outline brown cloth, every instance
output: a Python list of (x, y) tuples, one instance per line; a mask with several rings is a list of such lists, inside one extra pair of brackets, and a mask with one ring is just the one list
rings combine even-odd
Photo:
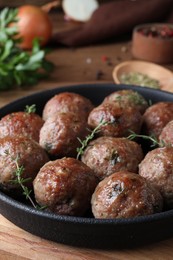
[(118, 37), (132, 32), (132, 30), (136, 25), (144, 23), (159, 22), (166, 22), (173, 23), (173, 0), (118, 0), (110, 2), (101, 5), (93, 14), (89, 21), (84, 24), (80, 25), (76, 25), (76, 27), (70, 30), (62, 32), (56, 33), (53, 37), (53, 42), (57, 44), (62, 44), (68, 46), (81, 46), (93, 44), (100, 43), (104, 41), (114, 40), (118, 39)]

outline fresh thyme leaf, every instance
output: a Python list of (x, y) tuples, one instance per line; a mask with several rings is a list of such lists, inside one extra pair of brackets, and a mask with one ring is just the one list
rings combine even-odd
[(101, 119), (100, 123), (95, 127), (89, 135), (88, 134), (84, 140), (81, 140), (79, 137), (78, 139), (81, 145), (81, 147), (77, 148), (77, 157), (75, 158), (79, 159), (79, 158), (82, 154), (83, 156), (84, 150), (88, 145), (88, 144), (95, 136), (99, 131), (100, 133), (100, 128), (105, 125), (109, 124), (109, 122), (105, 121), (102, 119)]
[(14, 174), (15, 174), (16, 179), (14, 180), (16, 184), (20, 185), (20, 187), (21, 187), (23, 191), (23, 195), (25, 195), (26, 199), (28, 199), (31, 203), (34, 208), (36, 208), (36, 206), (31, 197), (30, 196), (31, 191), (24, 185), (25, 181), (22, 177), (23, 171), (24, 171), (24, 167), (23, 166), (19, 166), (18, 160), (19, 162), (19, 156), (17, 156), (17, 157), (14, 161), (16, 166), (16, 170)]
[(17, 184), (21, 187), (23, 191), (23, 195), (25, 196), (27, 200), (29, 200), (32, 206), (37, 209), (42, 209), (46, 208), (46, 206), (42, 207), (41, 207), (35, 203), (31, 197), (32, 190), (30, 190), (26, 185), (25, 187), (25, 183), (29, 181), (31, 179), (29, 178), (23, 178), (22, 176), (24, 169), (24, 167), (23, 166), (19, 166), (19, 162), (20, 156), (18, 155), (14, 160), (16, 167), (16, 169), (14, 173), (15, 174), (15, 178), (12, 182), (15, 184)]
[(26, 113), (30, 114), (31, 113), (35, 113), (36, 111), (36, 105), (34, 104), (30, 105), (32, 106), (26, 105), (25, 110)]
[(34, 39), (33, 44), (32, 50), (29, 52), (23, 50), (18, 47), (18, 44), (22, 39), (14, 36), (18, 35), (17, 26), (10, 26), (8, 25), (17, 22), (17, 17), (18, 9), (14, 9), (4, 8), (0, 13), (0, 90), (6, 90), (16, 86), (25, 86), (37, 84), (40, 79), (47, 77), (54, 67), (54, 64), (46, 59), (46, 50), (41, 49), (38, 39)]
[(153, 104), (151, 99), (149, 99), (148, 102), (149, 106), (151, 106)]
[(36, 205), (36, 209), (41, 210), (43, 210), (47, 208), (47, 206), (42, 206)]
[(133, 140), (138, 137), (140, 138), (144, 138), (143, 139), (151, 141), (152, 143), (151, 147), (160, 146), (164, 145), (160, 143), (159, 142), (155, 136), (150, 136), (138, 134), (134, 133), (136, 132), (130, 131), (132, 133), (127, 137), (129, 140)]

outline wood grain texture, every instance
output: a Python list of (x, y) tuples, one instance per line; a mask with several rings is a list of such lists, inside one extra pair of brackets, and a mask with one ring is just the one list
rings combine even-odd
[[(114, 66), (125, 60), (132, 59), (131, 50), (131, 41), (118, 41), (114, 43), (107, 43), (103, 45), (90, 46), (81, 48), (73, 49), (58, 46), (52, 50), (48, 57), (55, 65), (55, 69), (50, 78), (43, 81), (35, 86), (22, 89), (16, 89), (0, 93), (0, 107), (18, 98), (40, 91), (61, 86), (73, 85), (83, 83), (113, 83), (112, 73)], [(97, 259), (104, 260), (146, 260), (150, 259), (155, 260), (173, 260), (173, 238), (162, 242), (130, 250), (113, 250), (109, 251), (84, 249), (85, 248), (77, 248), (48, 241), (24, 231), (13, 224), (0, 215), (0, 259), (5, 260), (22, 260), (26, 259), (43, 260), (93, 260)], [(52, 17), (55, 30), (61, 30), (65, 27), (72, 26), (63, 23), (62, 16), (58, 13), (54, 13)], [(165, 67), (173, 70), (173, 63)], [(102, 72), (102, 74), (98, 79), (98, 71)], [(173, 91), (173, 85), (170, 91)]]
[(45, 240), (28, 233), (29, 232), (24, 231), (13, 224), (0, 215), (0, 252), (3, 260), (8, 259), (13, 259), (22, 260), (27, 259), (42, 260), (47, 259), (52, 260), (56, 259), (61, 260), (93, 260), (97, 259), (108, 260), (126, 260), (124, 259), (133, 260), (138, 259), (142, 260), (153, 259), (153, 260), (164, 259), (171, 260), (173, 257), (173, 239), (168, 240), (147, 246), (141, 247), (135, 249), (123, 250), (93, 250), (82, 248), (77, 248), (60, 244)]

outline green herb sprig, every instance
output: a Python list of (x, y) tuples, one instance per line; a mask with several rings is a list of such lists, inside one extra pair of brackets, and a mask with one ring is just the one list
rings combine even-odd
[(94, 138), (96, 134), (100, 132), (101, 128), (100, 130), (101, 127), (109, 124), (110, 123), (106, 121), (105, 122), (102, 118), (99, 123), (92, 131), (89, 135), (88, 134), (84, 140), (81, 140), (79, 137), (78, 139), (81, 144), (81, 147), (77, 148), (77, 157), (75, 158), (79, 159), (81, 155), (83, 155), (85, 149), (88, 145), (89, 142)]
[(151, 147), (155, 147), (157, 146), (161, 147), (165, 146), (165, 144), (162, 139), (160, 142), (159, 142), (157, 138), (154, 136), (150, 136), (139, 134), (134, 133), (136, 132), (130, 131), (131, 133), (127, 138), (127, 139), (132, 140), (134, 140), (136, 138), (140, 138), (151, 141), (152, 143), (151, 142)]
[(23, 195), (27, 198), (25, 199), (29, 200), (34, 208), (37, 208), (37, 206), (32, 199), (30, 195), (31, 195), (32, 190), (29, 190), (25, 185), (26, 182), (30, 181), (30, 178), (23, 178), (22, 175), (24, 171), (24, 167), (23, 166), (19, 166), (18, 160), (19, 162), (19, 156), (17, 156), (15, 160), (14, 158), (15, 166), (16, 164), (16, 169), (14, 173), (15, 174), (15, 178), (12, 182), (15, 184), (19, 185), (22, 189), (23, 191)]
[(26, 106), (24, 111), (29, 114), (31, 113), (35, 113), (36, 111), (36, 105), (34, 104), (30, 105), (32, 106), (26, 105)]
[[(20, 156), (18, 155), (14, 160), (16, 167), (16, 169), (14, 173), (15, 177), (15, 179), (11, 181), (13, 183), (20, 186), (21, 187), (23, 191), (23, 195), (25, 196), (26, 200), (29, 200), (32, 206), (36, 209), (42, 210), (46, 208), (46, 206), (44, 206), (40, 207), (39, 205), (34, 202), (31, 196), (32, 190), (30, 189), (26, 186), (25, 187), (25, 183), (31, 180), (31, 178), (23, 178), (22, 175), (24, 171), (24, 169), (23, 165), (21, 166), (19, 166), (19, 162)], [(8, 152), (7, 153), (8, 155)]]
[(22, 87), (32, 85), (38, 83), (39, 80), (45, 77), (47, 77), (54, 67), (53, 63), (52, 63), (46, 59), (46, 51), (40, 48), (39, 39), (34, 39), (33, 44), (32, 50), (29, 52), (25, 51), (18, 47), (18, 43), (22, 41), (22, 39), (15, 36), (19, 33), (16, 26), (8, 26), (11, 24), (17, 22), (17, 17), (18, 9), (14, 9), (4, 8), (0, 13), (0, 90), (5, 90), (10, 89), (13, 87), (18, 86)]

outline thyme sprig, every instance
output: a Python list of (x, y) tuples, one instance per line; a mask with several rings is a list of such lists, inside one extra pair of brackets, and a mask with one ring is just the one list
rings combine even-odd
[(24, 111), (29, 114), (31, 113), (35, 113), (36, 111), (36, 104), (32, 104), (31, 106), (27, 105), (26, 106)]
[(23, 178), (22, 175), (24, 171), (24, 169), (23, 165), (21, 166), (19, 166), (19, 156), (17, 156), (14, 160), (16, 167), (16, 169), (14, 173), (15, 175), (15, 180), (13, 180), (13, 183), (18, 185), (22, 188), (23, 192), (23, 194), (26, 198), (26, 199), (30, 201), (30, 202), (34, 208), (38, 208), (39, 207), (35, 204), (30, 195), (31, 195), (32, 190), (30, 190), (27, 186), (26, 188), (25, 183), (29, 181), (32, 178)]
[(152, 137), (152, 135), (150, 136), (139, 134), (134, 133), (136, 132), (130, 131), (131, 133), (127, 138), (127, 139), (132, 140), (134, 140), (136, 138), (140, 138), (151, 141), (152, 142), (151, 147), (155, 147), (157, 146), (161, 147), (165, 146), (165, 144), (163, 140), (159, 141), (158, 140), (154, 135)]
[(41, 207), (33, 201), (32, 197), (31, 196), (32, 190), (30, 189), (26, 186), (25, 187), (25, 183), (31, 180), (31, 178), (23, 178), (22, 175), (24, 171), (24, 169), (23, 165), (21, 166), (19, 166), (19, 162), (20, 156), (18, 155), (14, 160), (16, 167), (16, 169), (14, 173), (15, 177), (15, 179), (11, 181), (13, 183), (18, 185), (22, 188), (23, 192), (24, 197), (25, 195), (26, 200), (29, 200), (32, 206), (36, 209), (42, 210), (46, 208), (46, 206), (41, 206)]
[(77, 157), (75, 158), (79, 159), (81, 155), (83, 155), (85, 149), (88, 145), (89, 142), (94, 138), (97, 133), (99, 133), (101, 129), (100, 129), (101, 127), (109, 124), (109, 122), (107, 121), (103, 121), (105, 120), (101, 119), (98, 125), (93, 129), (89, 135), (88, 134), (84, 140), (82, 140), (79, 138), (77, 138), (81, 144), (81, 147), (78, 147), (77, 150)]

